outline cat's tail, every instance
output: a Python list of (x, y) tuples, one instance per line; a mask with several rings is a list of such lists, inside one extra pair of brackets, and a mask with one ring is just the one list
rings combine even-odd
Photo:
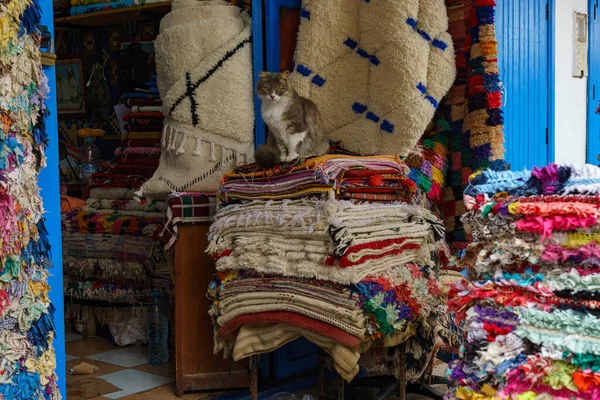
[(255, 160), (257, 164), (260, 169), (270, 169), (281, 162), (280, 159), (280, 153), (278, 149), (274, 147), (263, 144), (259, 146), (255, 153)]

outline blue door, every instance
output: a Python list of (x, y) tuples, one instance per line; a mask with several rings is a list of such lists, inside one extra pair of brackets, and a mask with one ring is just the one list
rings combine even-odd
[(549, 146), (552, 136), (550, 121), (553, 105), (549, 100), (549, 88), (553, 77), (550, 73), (550, 32), (549, 25), (552, 6), (545, 0), (502, 0), (498, 2), (496, 17), (496, 27), (500, 76), (505, 87), (504, 106), (506, 159), (514, 170), (544, 165), (553, 160), (553, 150)]
[(600, 153), (600, 115), (595, 114), (598, 106), (600, 98), (600, 19), (599, 0), (590, 0), (589, 5), (589, 15), (588, 19), (589, 27), (589, 46), (588, 63), (589, 67), (588, 86), (587, 132), (587, 139), (586, 162), (594, 164), (599, 164), (598, 157)]

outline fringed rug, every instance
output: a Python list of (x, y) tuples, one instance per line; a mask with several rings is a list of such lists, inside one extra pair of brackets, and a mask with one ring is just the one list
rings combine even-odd
[(447, 240), (455, 250), (464, 249), (469, 239), (460, 220), (460, 216), (465, 212), (462, 193), (472, 173), (486, 168), (505, 169), (503, 138), (502, 91), (497, 62), (497, 46), (494, 17), (496, 4), (494, 0), (446, 0), (449, 20), (449, 30), (453, 39), (456, 58), (457, 72), (456, 80), (450, 91), (442, 113), (447, 121), (449, 129), (449, 168), (444, 196), (444, 210)]

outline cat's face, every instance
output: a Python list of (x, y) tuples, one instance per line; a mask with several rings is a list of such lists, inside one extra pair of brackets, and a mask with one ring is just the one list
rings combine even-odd
[(281, 73), (259, 72), (259, 80), (257, 83), (257, 91), (258, 95), (263, 101), (276, 102), (289, 95), (290, 91), (288, 84), (289, 71), (285, 71)]

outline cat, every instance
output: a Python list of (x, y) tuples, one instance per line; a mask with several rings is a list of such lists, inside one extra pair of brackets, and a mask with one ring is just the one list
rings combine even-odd
[(288, 82), (289, 72), (285, 71), (281, 73), (260, 72), (256, 91), (262, 102), (261, 111), (263, 118), (269, 129), (269, 133), (266, 144), (259, 147), (255, 154), (255, 161), (261, 169), (270, 169), (278, 163), (292, 161), (299, 157), (303, 158), (322, 155), (326, 153), (329, 147), (329, 143), (321, 128), (319, 111), (315, 103), (310, 100), (299, 95)]

